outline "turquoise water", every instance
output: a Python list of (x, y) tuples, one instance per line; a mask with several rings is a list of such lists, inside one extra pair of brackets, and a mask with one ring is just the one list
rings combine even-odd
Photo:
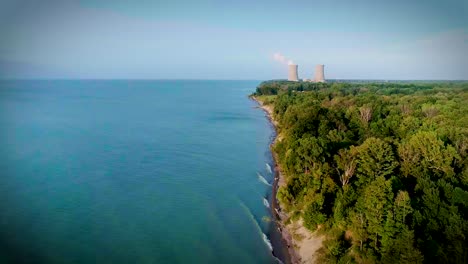
[(274, 227), (261, 219), (271, 214), (264, 202), (264, 197), (271, 198), (271, 187), (261, 181), (258, 173), (271, 183), (273, 178), (265, 163), (272, 163), (268, 147), (273, 131), (262, 111), (253, 107), (257, 105), (246, 97), (256, 88), (258, 81), (0, 81), (0, 240), (0, 262), (49, 263), (272, 263), (276, 261), (262, 233), (272, 236)]

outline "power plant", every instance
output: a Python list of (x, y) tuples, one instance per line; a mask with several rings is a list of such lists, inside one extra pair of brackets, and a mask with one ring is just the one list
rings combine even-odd
[(322, 64), (317, 64), (315, 68), (315, 73), (314, 82), (325, 82), (324, 73), (324, 65)]
[[(319, 64), (315, 66), (315, 71), (314, 78), (312, 79), (304, 79), (301, 81), (308, 82), (320, 82), (322, 83), (327, 81), (325, 81), (324, 72), (324, 66), (323, 64)], [(298, 66), (299, 65), (290, 63), (288, 66), (288, 81), (299, 81), (298, 72)]]
[(291, 81), (298, 81), (298, 65), (296, 64), (289, 64), (288, 66), (289, 70), (288, 75), (288, 80)]

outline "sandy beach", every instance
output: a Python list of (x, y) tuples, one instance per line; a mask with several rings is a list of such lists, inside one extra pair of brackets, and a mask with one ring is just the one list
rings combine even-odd
[[(278, 189), (286, 184), (284, 175), (282, 173), (281, 169), (278, 164), (276, 154), (272, 151), (275, 164), (275, 180), (273, 186), (273, 191), (275, 199), (273, 199), (272, 210), (272, 215), (274, 215), (278, 227), (283, 237), (285, 244), (288, 248), (290, 260), (289, 261), (294, 264), (303, 263), (316, 263), (316, 252), (322, 245), (324, 237), (306, 229), (302, 223), (302, 219), (288, 224), (285, 224), (289, 217), (287, 213), (283, 212), (276, 198), (276, 194)], [(272, 144), (272, 146), (283, 137), (278, 132), (278, 122), (274, 119), (273, 112), (273, 105), (264, 105), (262, 101), (253, 96), (252, 99), (258, 103), (260, 108), (264, 110), (268, 118), (273, 125), (276, 131), (276, 137)]]

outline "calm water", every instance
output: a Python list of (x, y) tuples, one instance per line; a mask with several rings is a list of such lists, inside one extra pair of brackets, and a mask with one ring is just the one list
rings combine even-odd
[(258, 172), (271, 184), (273, 177), (265, 165), (272, 162), (267, 148), (272, 135), (272, 129), (262, 111), (254, 108), (256, 104), (247, 98), (257, 85), (257, 81), (1, 81), (0, 89), (0, 262), (73, 263), (269, 263), (276, 262), (262, 233), (271, 237), (274, 228), (262, 218), (271, 215), (263, 201), (271, 195), (271, 187), (260, 181)]

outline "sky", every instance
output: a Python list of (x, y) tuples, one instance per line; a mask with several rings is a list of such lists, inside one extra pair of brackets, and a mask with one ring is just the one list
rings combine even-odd
[[(221, 1), (209, 0), (193, 1), (173, 0), (169, 1), (79, 0), (0, 0), (0, 78), (97, 79), (245, 79), (259, 80), (287, 78), (287, 60), (299, 64), (299, 78), (312, 78), (316, 64), (325, 64), (325, 77), (331, 79), (468, 79), (468, 0), (407, 0), (301, 1), (251, 0)], [(283, 61), (278, 60), (278, 55), (285, 57)]]

